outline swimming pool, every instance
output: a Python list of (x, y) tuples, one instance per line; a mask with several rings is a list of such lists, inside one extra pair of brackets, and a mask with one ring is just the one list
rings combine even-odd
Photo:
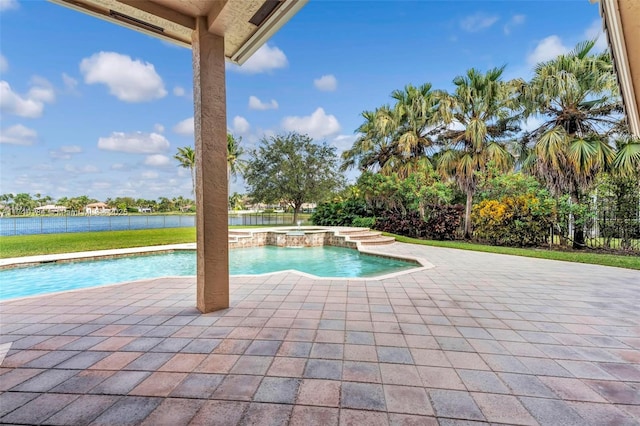
[[(96, 286), (115, 283), (168, 276), (190, 276), (196, 274), (196, 258), (195, 251), (176, 251), (171, 253), (151, 255), (123, 257), (111, 259), (65, 263), (51, 263), (30, 267), (14, 268), (0, 271), (0, 300)], [(255, 275), (293, 269), (320, 277), (372, 277), (415, 268), (420, 265), (412, 262), (363, 254), (356, 250), (330, 246), (302, 248), (286, 248), (269, 246), (230, 250), (230, 275)]]

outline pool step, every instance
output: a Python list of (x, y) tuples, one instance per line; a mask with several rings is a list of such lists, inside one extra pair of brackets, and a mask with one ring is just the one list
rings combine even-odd
[(369, 231), (365, 232), (353, 233), (348, 235), (351, 240), (363, 241), (365, 240), (374, 239), (378, 237), (382, 236), (382, 233), (377, 231)]
[(356, 241), (363, 245), (380, 245), (391, 244), (395, 242), (395, 238), (391, 237), (383, 236), (381, 232), (377, 231), (373, 231), (369, 229), (365, 228), (357, 228), (349, 230), (339, 232), (342, 235), (348, 236), (351, 241)]
[(395, 238), (393, 237), (384, 236), (380, 235), (379, 237), (364, 240), (360, 240), (360, 244), (363, 245), (383, 245), (395, 243)]

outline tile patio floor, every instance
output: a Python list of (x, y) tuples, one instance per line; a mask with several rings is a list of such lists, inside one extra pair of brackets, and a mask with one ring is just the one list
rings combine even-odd
[(409, 245), (398, 243), (375, 250), (423, 256), (436, 267), (381, 281), (314, 280), (290, 273), (232, 280), (232, 309), (201, 316), (195, 309), (194, 278), (155, 280), (24, 299), (0, 304), (1, 348), (11, 344), (0, 370), (0, 424), (116, 425), (139, 424), (373, 425), (535, 424), (554, 425), (640, 425), (640, 275), (638, 271)]

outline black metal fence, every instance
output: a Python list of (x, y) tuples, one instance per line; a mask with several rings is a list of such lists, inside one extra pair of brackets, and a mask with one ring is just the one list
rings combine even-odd
[(293, 213), (242, 213), (234, 216), (230, 214), (229, 219), (229, 225), (241, 225), (245, 226), (254, 225), (263, 225), (267, 226), (272, 225), (289, 225), (293, 224)]
[[(85, 216), (73, 215), (39, 216), (24, 216), (0, 217), (0, 236), (44, 234), (125, 230), (132, 230), (162, 228), (195, 227), (195, 215), (89, 215)], [(293, 225), (293, 213), (245, 213), (235, 215), (229, 214), (228, 225), (263, 225), (267, 226), (276, 225)]]
[(550, 231), (550, 245), (573, 245), (576, 227), (582, 227), (585, 247), (589, 248), (622, 252), (628, 252), (640, 254), (640, 200), (635, 199), (621, 207), (615, 200), (594, 197), (582, 213), (583, 217), (579, 221), (570, 213), (560, 217)]
[(160, 228), (195, 227), (195, 215), (139, 215), (87, 216), (59, 215), (53, 216), (5, 217), (0, 218), (0, 236), (43, 234), (104, 231), (149, 229)]

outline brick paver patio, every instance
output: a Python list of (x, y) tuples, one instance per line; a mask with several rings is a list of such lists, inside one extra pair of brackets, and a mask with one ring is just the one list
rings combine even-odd
[(232, 308), (204, 316), (195, 311), (194, 278), (161, 279), (2, 302), (0, 356), (8, 349), (0, 370), (0, 422), (5, 424), (114, 425), (140, 424), (371, 425), (444, 425), (484, 423), (530, 425), (640, 425), (640, 275), (638, 271), (409, 245), (399, 243), (375, 249), (427, 258), (436, 267), (385, 280), (314, 280), (291, 273), (232, 279)]

